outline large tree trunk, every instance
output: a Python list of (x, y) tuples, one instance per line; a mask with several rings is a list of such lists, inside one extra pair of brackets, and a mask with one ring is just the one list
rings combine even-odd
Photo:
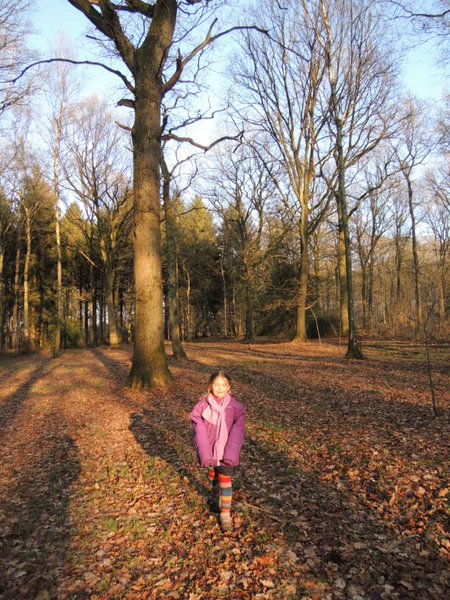
[(403, 254), (401, 246), (401, 234), (399, 228), (397, 227), (395, 238), (395, 291), (393, 313), (393, 330), (394, 334), (398, 334), (400, 327), (404, 324), (404, 319), (402, 303), (402, 279), (401, 274), (402, 270)]
[(445, 300), (447, 296), (446, 291), (447, 280), (446, 275), (446, 266), (445, 255), (446, 254), (442, 253), (439, 264), (439, 273), (440, 277), (439, 286), (439, 314), (442, 327), (445, 323), (446, 312), (445, 307)]
[[(135, 340), (132, 364), (128, 380), (130, 387), (141, 389), (156, 387), (165, 388), (171, 380), (164, 347), (163, 299), (162, 282), (160, 220), (160, 129), (161, 86), (155, 82), (151, 84), (148, 77), (140, 75), (136, 80), (135, 120), (132, 133), (134, 162), (134, 266), (136, 297), (135, 332)], [(142, 63), (144, 72), (148, 67)], [(143, 63), (147, 57), (143, 56)]]
[[(134, 77), (133, 93), (134, 123), (132, 128), (134, 197), (134, 249), (135, 307), (134, 349), (131, 369), (127, 383), (134, 388), (166, 387), (171, 380), (164, 348), (163, 300), (161, 262), (160, 229), (161, 106), (164, 89), (162, 78), (165, 64), (172, 41), (177, 18), (178, 0), (157, 0), (153, 3), (141, 2), (131, 4), (143, 15), (150, 16), (151, 22), (147, 34), (137, 49), (121, 28), (118, 16), (118, 5), (108, 2), (93, 3), (82, 0), (68, 0), (71, 4), (83, 13), (97, 29), (112, 40), (122, 59)], [(100, 12), (91, 5), (98, 4)]]
[(368, 272), (367, 309), (367, 320), (370, 331), (373, 331), (375, 323), (374, 311), (373, 302), (374, 280), (374, 255), (375, 249), (373, 249), (369, 258), (368, 265)]

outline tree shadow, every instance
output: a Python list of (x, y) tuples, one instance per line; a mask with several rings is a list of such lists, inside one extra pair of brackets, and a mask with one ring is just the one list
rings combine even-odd
[[(173, 467), (181, 478), (186, 478), (192, 488), (201, 496), (207, 497), (209, 489), (206, 485), (206, 469), (196, 468), (197, 474), (192, 468), (196, 460), (191, 440), (192, 436), (188, 435), (190, 428), (188, 419), (178, 419), (172, 414), (164, 421), (165, 425), (160, 425), (161, 415), (157, 409), (152, 407), (144, 409), (141, 413), (131, 413), (129, 428), (138, 443), (149, 457), (159, 457)], [(184, 436), (182, 429), (187, 429)]]
[(34, 370), (27, 380), (23, 383), (11, 394), (2, 401), (0, 405), (0, 439), (2, 438), (9, 423), (12, 422), (20, 410), (22, 404), (29, 396), (31, 389), (36, 382), (42, 377), (46, 367), (49, 363), (50, 359), (42, 361)]
[[(76, 446), (73, 439), (66, 435), (53, 435), (49, 433), (38, 457), (23, 457), (24, 463), (18, 474), (17, 485), (11, 486), (6, 495), (0, 502), (2, 519), (0, 528), (2, 536), (0, 547), (0, 597), (4, 600), (16, 600), (20, 598), (34, 598), (41, 591), (46, 598), (57, 597), (58, 582), (65, 560), (66, 552), (71, 536), (68, 514), (71, 487), (80, 475), (80, 465)], [(58, 415), (52, 415), (56, 422)]]
[(385, 598), (441, 599), (443, 589), (450, 589), (449, 574), (445, 560), (439, 556), (437, 547), (417, 535), (406, 536), (376, 512), (376, 501), (371, 509), (345, 484), (338, 487), (332, 482), (323, 482), (317, 473), (306, 471), (294, 460), (290, 459), (273, 444), (254, 439), (247, 440), (244, 461), (251, 455), (251, 463), (257, 471), (265, 473), (264, 494), (261, 503), (261, 487), (248, 470), (243, 469), (242, 478), (243, 498), (269, 511), (277, 520), (275, 528), (281, 528), (286, 541), (300, 557), (309, 576), (318, 581), (326, 581), (332, 588), (338, 581), (342, 595), (335, 589), (336, 597)]
[(117, 383), (124, 385), (126, 381), (128, 374), (129, 370), (118, 358), (114, 356), (114, 350), (109, 352), (113, 355), (109, 356), (107, 354), (108, 351), (101, 350), (100, 348), (90, 349), (90, 350), (95, 357), (101, 362)]

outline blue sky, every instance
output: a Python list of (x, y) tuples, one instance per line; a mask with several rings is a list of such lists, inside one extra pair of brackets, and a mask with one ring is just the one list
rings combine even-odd
[[(67, 0), (37, 0), (35, 4), (36, 8), (33, 17), (33, 26), (36, 32), (32, 37), (32, 45), (40, 50), (44, 58), (49, 56), (49, 46), (55, 38), (55, 34), (60, 33), (71, 39), (80, 57), (95, 60), (95, 48), (84, 37), (87, 21)], [(402, 78), (407, 89), (412, 93), (423, 99), (440, 99), (444, 90), (444, 70), (438, 64), (439, 60), (436, 55), (435, 49), (431, 43), (424, 43), (410, 52), (403, 66), (403, 73)], [(92, 67), (87, 70), (86, 76), (89, 83), (88, 89), (99, 92), (104, 88), (109, 88), (114, 85), (116, 79), (100, 69)]]

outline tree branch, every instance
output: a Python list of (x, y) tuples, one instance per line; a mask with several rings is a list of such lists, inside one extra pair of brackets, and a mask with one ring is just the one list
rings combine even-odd
[(117, 102), (117, 106), (122, 106), (130, 108), (134, 110), (135, 106), (135, 101), (131, 99), (127, 98), (123, 98)]
[(113, 42), (125, 63), (132, 73), (134, 70), (134, 48), (124, 33), (118, 16), (112, 4), (109, 0), (96, 0), (95, 2), (100, 8), (101, 12), (94, 8), (90, 0), (68, 0), (69, 3), (85, 15), (90, 22), (102, 33)]
[(117, 70), (113, 69), (102, 63), (97, 62), (93, 61), (79, 61), (63, 58), (54, 58), (50, 59), (46, 59), (38, 61), (32, 63), (26, 67), (13, 79), (6, 82), (15, 84), (26, 72), (32, 68), (41, 64), (47, 64), (55, 62), (64, 62), (76, 65), (85, 65), (96, 66), (100, 67), (117, 76), (121, 79), (130, 92), (134, 94), (135, 90), (133, 85), (124, 74)]
[(118, 4), (111, 3), (112, 8), (119, 11), (133, 13), (139, 13), (152, 18), (154, 13), (155, 4), (149, 4), (140, 0), (125, 0), (126, 6)]
[(186, 65), (196, 56), (209, 45), (216, 41), (218, 39), (234, 31), (245, 30), (255, 30), (270, 37), (268, 30), (263, 29), (255, 25), (249, 26), (234, 26), (215, 35), (211, 35), (213, 28), (217, 21), (217, 19), (215, 19), (210, 26), (205, 38), (202, 42), (183, 59), (182, 58), (180, 52), (177, 59), (177, 66), (175, 72), (166, 83), (164, 87), (164, 95), (173, 88), (179, 80)]
[(395, 1), (396, 0), (391, 0), (392, 4), (400, 8), (405, 12), (408, 17), (418, 17), (423, 18), (440, 19), (444, 18), (448, 15), (450, 15), (450, 9), (444, 11), (439, 13), (417, 13), (412, 10), (407, 8), (403, 3)]
[(224, 136), (213, 141), (211, 144), (207, 145), (200, 144), (200, 143), (189, 137), (184, 137), (178, 136), (174, 134), (167, 134), (162, 136), (162, 140), (166, 141), (170, 140), (174, 140), (182, 143), (185, 142), (190, 144), (204, 151), (205, 153), (221, 142), (227, 140), (232, 140), (241, 142), (244, 132), (242, 131), (235, 136)]

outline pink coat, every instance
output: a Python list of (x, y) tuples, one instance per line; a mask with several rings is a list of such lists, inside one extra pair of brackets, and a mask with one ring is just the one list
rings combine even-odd
[[(225, 420), (228, 432), (228, 438), (225, 447), (222, 462), (229, 466), (235, 467), (239, 465), (240, 459), (240, 452), (244, 438), (246, 413), (242, 404), (237, 401), (234, 397), (231, 397), (231, 401), (225, 409)], [(192, 423), (194, 438), (194, 443), (196, 447), (199, 463), (203, 466), (210, 466), (214, 465), (213, 451), (213, 446), (215, 438), (215, 425), (203, 419), (202, 413), (208, 406), (206, 399), (201, 398), (192, 411), (189, 416)]]

